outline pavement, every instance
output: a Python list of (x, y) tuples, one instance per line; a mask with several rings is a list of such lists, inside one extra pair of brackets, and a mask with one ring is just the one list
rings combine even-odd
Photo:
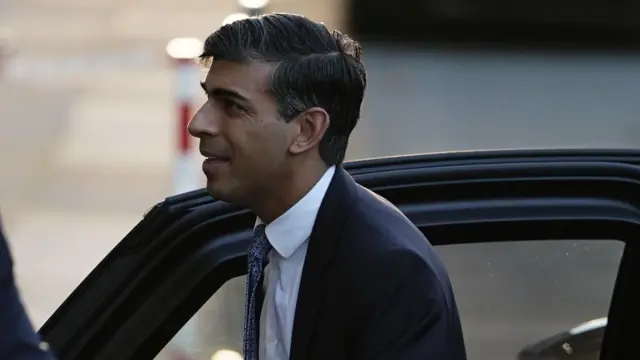
[[(13, 78), (0, 83), (0, 205), (16, 262), (17, 277), (25, 303), (36, 327), (41, 325), (70, 292), (139, 219), (151, 205), (172, 193), (171, 176), (172, 143), (171, 76), (157, 69), (141, 70), (128, 91), (126, 79), (135, 76), (137, 69), (111, 73), (100, 84), (57, 87)], [(640, 111), (640, 104), (635, 98), (636, 79), (640, 76), (639, 62), (633, 58), (592, 56), (583, 58), (459, 53), (431, 51), (418, 54), (401, 49), (393, 51), (365, 46), (370, 80), (362, 121), (353, 136), (348, 155), (350, 159), (424, 152), (479, 149), (561, 147), (639, 147), (637, 115)], [(512, 360), (520, 347), (583, 321), (605, 315), (622, 248), (619, 243), (566, 241), (550, 243), (494, 244), (438, 248), (449, 269), (463, 320), (470, 360)], [(205, 354), (216, 346), (238, 347), (241, 319), (242, 280), (230, 283), (201, 310), (203, 320), (198, 326)]]

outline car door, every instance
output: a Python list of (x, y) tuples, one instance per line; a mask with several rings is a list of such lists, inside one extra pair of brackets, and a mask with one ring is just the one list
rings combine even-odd
[[(639, 282), (635, 280), (640, 271), (640, 151), (545, 150), (451, 153), (386, 158), (347, 163), (345, 167), (359, 183), (385, 197), (401, 209), (427, 236), (435, 248), (468, 244), (570, 241), (604, 240), (623, 244), (620, 262), (615, 266), (610, 301), (598, 316), (609, 316), (602, 346), (601, 360), (640, 358), (640, 349), (635, 346), (633, 335), (640, 320), (637, 306)], [(213, 200), (203, 189), (167, 198), (153, 207), (139, 224), (118, 244), (67, 299), (40, 330), (42, 337), (61, 360), (99, 359), (138, 360), (154, 359), (199, 310), (230, 280), (245, 275), (246, 250), (249, 245), (254, 216), (244, 208)], [(472, 288), (465, 298), (471, 302), (492, 291), (489, 285), (466, 283), (459, 278), (452, 278), (459, 304), (463, 300), (459, 294), (467, 286)], [(240, 327), (243, 295), (238, 284), (231, 302), (216, 312), (238, 312), (236, 330)], [(220, 343), (220, 334), (209, 336), (207, 342)], [(226, 340), (237, 348), (240, 338)], [(470, 359), (483, 357), (479, 349)], [(511, 271), (505, 267), (493, 275)], [(488, 342), (500, 340), (503, 335), (497, 335)], [(504, 358), (516, 359), (516, 352)], [(465, 326), (465, 338), (471, 330)], [(538, 299), (548, 301), (543, 294)]]

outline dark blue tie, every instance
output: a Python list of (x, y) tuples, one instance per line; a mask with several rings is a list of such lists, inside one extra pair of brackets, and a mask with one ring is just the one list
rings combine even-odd
[(264, 224), (259, 224), (254, 231), (254, 240), (248, 251), (248, 271), (246, 281), (245, 310), (244, 320), (244, 337), (243, 341), (244, 355), (244, 360), (258, 360), (259, 348), (259, 325), (260, 313), (264, 296), (263, 286), (261, 287), (264, 268), (267, 262), (267, 255), (270, 249), (270, 245), (266, 236)]

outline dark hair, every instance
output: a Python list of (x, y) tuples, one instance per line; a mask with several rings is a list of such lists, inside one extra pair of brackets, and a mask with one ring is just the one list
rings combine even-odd
[(322, 107), (330, 116), (330, 125), (320, 144), (320, 156), (327, 165), (340, 164), (344, 159), (350, 134), (356, 125), (360, 116), (360, 110), (366, 86), (366, 70), (361, 60), (362, 54), (360, 44), (336, 30), (330, 32), (324, 24), (318, 23), (300, 15), (281, 13), (274, 13), (235, 21), (220, 28), (206, 39), (200, 59), (209, 67), (211, 60), (225, 60), (239, 62), (273, 62), (275, 65), (271, 75), (269, 91), (278, 105), (279, 115), (286, 121), (290, 121), (302, 112), (312, 107)]

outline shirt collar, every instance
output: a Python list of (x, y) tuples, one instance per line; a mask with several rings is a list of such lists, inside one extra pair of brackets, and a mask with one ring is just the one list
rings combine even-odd
[[(321, 178), (316, 184), (306, 195), (279, 217), (266, 226), (265, 232), (271, 245), (282, 257), (287, 258), (291, 256), (310, 236), (321, 204), (335, 172), (335, 166), (330, 166)], [(256, 226), (264, 222), (258, 217), (256, 221)]]

